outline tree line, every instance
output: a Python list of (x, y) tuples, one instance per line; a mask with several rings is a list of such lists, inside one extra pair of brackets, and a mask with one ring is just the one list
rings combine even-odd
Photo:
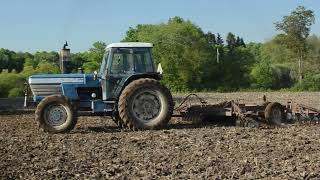
[[(262, 43), (245, 43), (244, 39), (232, 32), (228, 33), (226, 37), (222, 37), (219, 33), (205, 32), (198, 26), (190, 21), (179, 17), (170, 18), (167, 22), (159, 24), (142, 24), (129, 28), (123, 40), (127, 42), (150, 42), (154, 44), (153, 53), (155, 64), (161, 63), (164, 70), (162, 83), (174, 91), (217, 91), (221, 92), (243, 90), (264, 90), (269, 89), (276, 90), (280, 89), (320, 91), (320, 36), (310, 35), (310, 29), (315, 21), (314, 12), (300, 5), (287, 16), (274, 24), (279, 33), (269, 41)], [(15, 96), (23, 95), (23, 84), (28, 77), (33, 74), (42, 74), (59, 73), (59, 54), (55, 52), (38, 52), (34, 53), (16, 52), (5, 49), (0, 49), (0, 97)], [(97, 42), (86, 52), (72, 54), (71, 61), (72, 72), (77, 73), (79, 67), (83, 67), (86, 73), (91, 73), (95, 70), (98, 70), (105, 51), (106, 44), (102, 42)]]

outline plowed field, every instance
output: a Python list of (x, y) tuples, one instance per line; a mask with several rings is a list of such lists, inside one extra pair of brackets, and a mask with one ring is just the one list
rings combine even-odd
[[(267, 179), (274, 178), (278, 179), (307, 178), (320, 179), (320, 125), (293, 125), (288, 128), (262, 129), (256, 129), (233, 127), (223, 127), (212, 124), (206, 124), (200, 127), (177, 119), (172, 119), (167, 129), (155, 131), (146, 131), (134, 132), (119, 130), (110, 119), (98, 117), (80, 117), (76, 127), (70, 134), (47, 134), (39, 131), (32, 113), (23, 115), (6, 115), (0, 116), (0, 179), (131, 179), (135, 178), (150, 179), (221, 179), (232, 178), (251, 179), (262, 178)], [(289, 98), (295, 99), (301, 103), (318, 108), (320, 104), (320, 93), (267, 93), (271, 101), (278, 101), (283, 103)], [(246, 102), (259, 102), (258, 98), (264, 93), (239, 93), (225, 94), (205, 93), (199, 95), (212, 102), (218, 102), (237, 98), (242, 99)], [(181, 93), (175, 97), (181, 97)]]

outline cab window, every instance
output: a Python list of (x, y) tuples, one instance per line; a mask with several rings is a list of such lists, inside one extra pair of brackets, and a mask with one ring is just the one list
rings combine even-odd
[(150, 48), (118, 48), (114, 50), (112, 57), (111, 73), (115, 74), (119, 74), (142, 73), (154, 72), (154, 69), (151, 57)]

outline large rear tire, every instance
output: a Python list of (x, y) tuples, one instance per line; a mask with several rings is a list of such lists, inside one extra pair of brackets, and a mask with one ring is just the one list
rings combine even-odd
[(43, 99), (38, 105), (36, 109), (35, 116), (36, 121), (39, 123), (39, 126), (43, 131), (51, 133), (66, 133), (71, 131), (75, 126), (77, 122), (77, 119), (76, 112), (73, 107), (69, 100), (64, 96), (60, 95), (52, 95)]
[(173, 111), (173, 101), (172, 96), (170, 92), (166, 87), (162, 85), (156, 80), (147, 78), (143, 78), (134, 81), (127, 85), (121, 94), (119, 99), (118, 108), (120, 117), (124, 125), (128, 128), (132, 130), (138, 130), (159, 129), (165, 127), (171, 118)]
[(113, 115), (112, 119), (113, 121), (119, 128), (123, 128), (124, 127), (123, 122), (120, 117), (119, 114), (120, 113), (117, 113)]

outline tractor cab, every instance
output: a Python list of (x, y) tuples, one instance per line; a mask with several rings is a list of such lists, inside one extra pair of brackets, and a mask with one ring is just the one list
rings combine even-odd
[(112, 100), (117, 99), (121, 91), (126, 84), (127, 83), (135, 79), (150, 76), (156, 79), (160, 79), (159, 74), (155, 70), (151, 52), (153, 45), (150, 43), (140, 43), (132, 42), (130, 43), (114, 43), (107, 46), (105, 55), (104, 56), (99, 73), (98, 74), (101, 78), (102, 94), (103, 100)]
[(107, 47), (100, 71), (100, 73), (104, 74), (108, 73), (113, 74), (128, 74), (147, 73), (154, 72), (154, 67), (152, 59), (151, 52), (152, 44), (148, 43), (115, 43), (111, 44)]

